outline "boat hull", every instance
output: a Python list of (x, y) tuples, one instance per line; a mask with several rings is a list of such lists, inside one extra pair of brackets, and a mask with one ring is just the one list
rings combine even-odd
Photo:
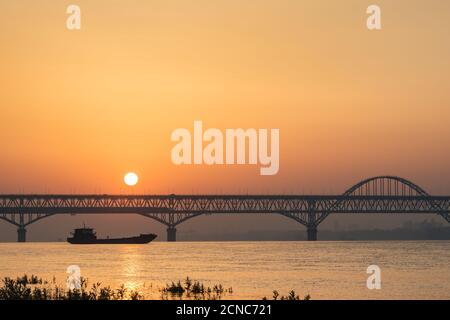
[(83, 239), (67, 238), (67, 241), (72, 244), (144, 244), (148, 243), (152, 241), (156, 238), (156, 234), (142, 234), (139, 236), (126, 238), (106, 239)]

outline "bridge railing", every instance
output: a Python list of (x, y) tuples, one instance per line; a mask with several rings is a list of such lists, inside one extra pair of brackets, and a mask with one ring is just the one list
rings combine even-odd
[(315, 196), (266, 196), (262, 195), (246, 196), (197, 195), (163, 196), (103, 196), (87, 195), (65, 196), (14, 195), (0, 196), (0, 214), (28, 213), (57, 214), (80, 213), (184, 213), (258, 213), (311, 212), (312, 208), (315, 212), (348, 213), (435, 213), (437, 211), (448, 211), (450, 206), (450, 196), (431, 196), (427, 195), (413, 196), (370, 196), (352, 195), (330, 196), (325, 195)]

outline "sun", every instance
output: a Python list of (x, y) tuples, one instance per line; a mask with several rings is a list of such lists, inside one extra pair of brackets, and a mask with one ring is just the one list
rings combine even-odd
[(137, 184), (139, 179), (137, 175), (138, 174), (132, 173), (134, 172), (129, 172), (124, 176), (124, 180), (125, 184), (129, 186), (133, 186)]

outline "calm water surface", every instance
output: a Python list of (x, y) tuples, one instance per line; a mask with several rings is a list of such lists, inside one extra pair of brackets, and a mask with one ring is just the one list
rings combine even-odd
[[(65, 283), (67, 266), (74, 264), (80, 266), (83, 277), (89, 278), (90, 283), (97, 282), (114, 287), (124, 284), (127, 288), (142, 290), (147, 298), (160, 298), (159, 288), (170, 282), (189, 277), (209, 285), (219, 284), (233, 288), (233, 294), (223, 297), (227, 299), (243, 299), (271, 297), (273, 289), (285, 295), (292, 288), (302, 295), (309, 294), (316, 299), (450, 299), (450, 241), (424, 241), (381, 242), (182, 242), (174, 243), (156, 242), (146, 245), (72, 245), (64, 243), (0, 243), (0, 277), (14, 277), (26, 274), (34, 274), (51, 281), (55, 277), (58, 282)], [(366, 286), (366, 268), (374, 263), (382, 269), (382, 290), (368, 290)]]

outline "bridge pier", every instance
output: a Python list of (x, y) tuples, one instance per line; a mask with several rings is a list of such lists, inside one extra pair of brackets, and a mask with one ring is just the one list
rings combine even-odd
[(18, 242), (26, 242), (26, 230), (24, 226), (19, 226), (18, 231), (17, 229), (18, 235)]
[(176, 228), (173, 226), (169, 226), (167, 229), (167, 241), (170, 242), (175, 242), (176, 240)]
[(317, 232), (318, 234), (317, 226), (315, 225), (310, 225), (308, 226), (307, 227), (307, 240), (310, 241), (317, 241)]

